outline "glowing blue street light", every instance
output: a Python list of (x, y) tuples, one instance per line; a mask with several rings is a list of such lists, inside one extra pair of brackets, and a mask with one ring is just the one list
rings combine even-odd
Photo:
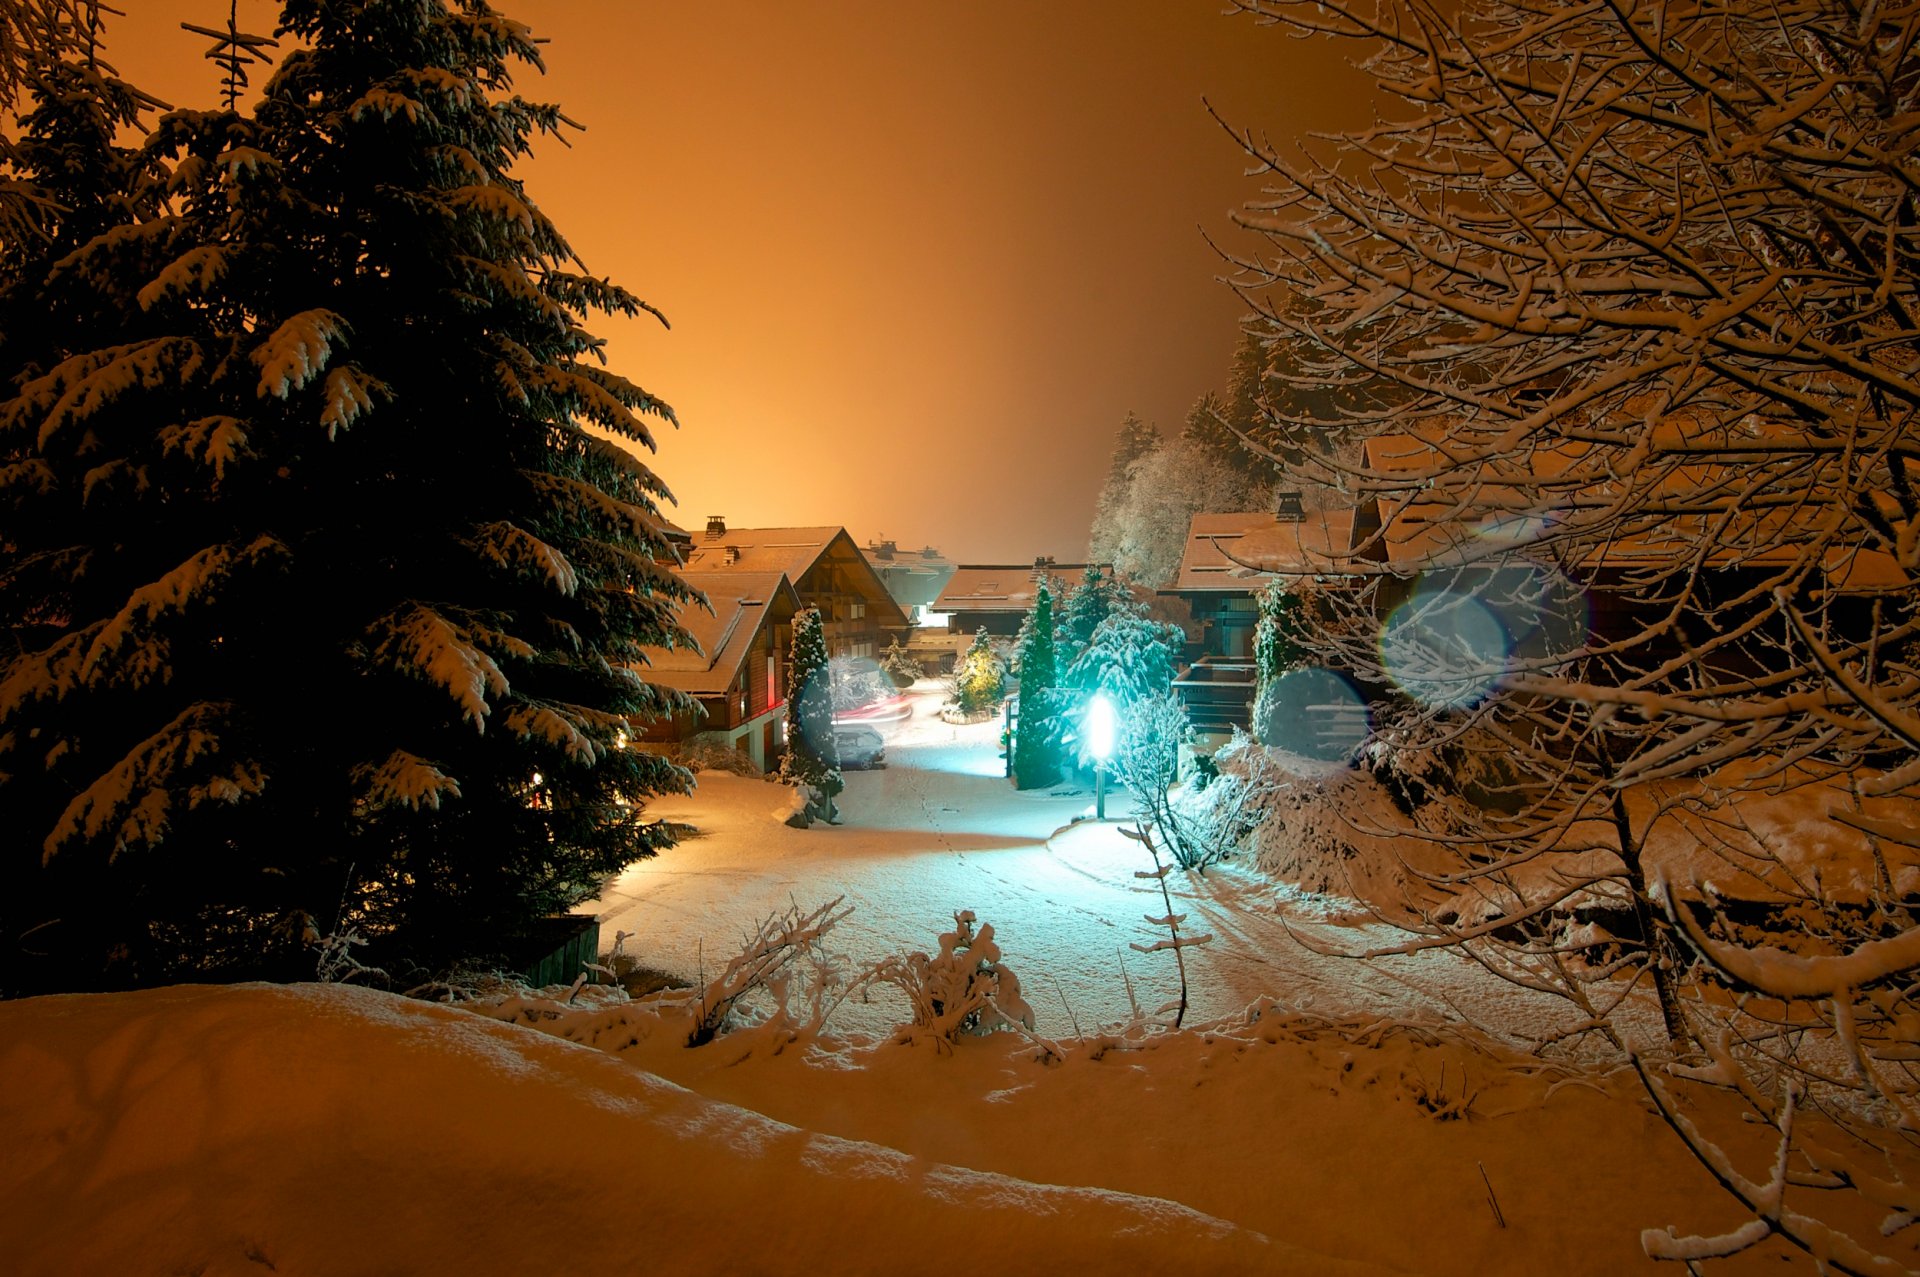
[(1104, 820), (1104, 781), (1107, 764), (1113, 753), (1116, 735), (1116, 717), (1113, 705), (1103, 692), (1095, 692), (1088, 703), (1083, 722), (1083, 736), (1088, 752), (1095, 760), (1096, 772), (1096, 819)]

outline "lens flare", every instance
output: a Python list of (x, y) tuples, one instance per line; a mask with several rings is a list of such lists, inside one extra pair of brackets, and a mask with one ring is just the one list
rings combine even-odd
[(1430, 576), (1388, 617), (1378, 649), (1385, 670), (1404, 694), (1435, 710), (1468, 708), (1488, 696), (1506, 672), (1510, 646), (1507, 630), (1498, 616), (1464, 588), (1459, 579)]
[(1262, 698), (1262, 739), (1272, 748), (1286, 752), (1309, 766), (1314, 773), (1330, 773), (1349, 762), (1366, 740), (1370, 726), (1364, 698), (1342, 675), (1324, 668), (1311, 667), (1289, 671), (1281, 675)]

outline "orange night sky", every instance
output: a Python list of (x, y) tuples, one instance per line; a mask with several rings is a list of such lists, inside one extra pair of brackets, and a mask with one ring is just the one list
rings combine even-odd
[[(1224, 387), (1242, 305), (1216, 277), (1224, 270), (1202, 231), (1244, 249), (1228, 213), (1259, 193), (1241, 154), (1201, 104), (1282, 140), (1363, 122), (1358, 78), (1340, 50), (1289, 39), (1205, 0), (992, 0), (934, 5), (858, 0), (717, 4), (638, 0), (506, 0), (499, 6), (547, 38), (548, 75), (523, 77), (521, 92), (553, 101), (588, 128), (566, 148), (550, 142), (521, 175), (594, 272), (610, 275), (664, 311), (673, 323), (600, 321), (615, 366), (675, 406), (682, 428), (661, 430), (655, 466), (679, 499), (669, 516), (693, 528), (714, 512), (738, 526), (842, 523), (861, 541), (882, 535), (969, 562), (1081, 556), (1114, 431), (1130, 408), (1174, 431), (1200, 392)], [(223, 0), (119, 0), (129, 14), (108, 28), (108, 55), (125, 76), (176, 105), (210, 105), (217, 74), (179, 21), (224, 25)], [(269, 33), (278, 9), (266, 0), (239, 0), (242, 28)]]

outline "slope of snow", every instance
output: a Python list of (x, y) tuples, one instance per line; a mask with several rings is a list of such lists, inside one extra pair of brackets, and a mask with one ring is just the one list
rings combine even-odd
[(465, 1012), (344, 986), (177, 987), (128, 995), (53, 997), (0, 1005), (0, 1127), (9, 1132), (0, 1169), (0, 1251), (7, 1273), (538, 1273), (571, 1271), (626, 1254), (647, 1272), (931, 1272), (943, 1259), (989, 1250), (1018, 1256), (1028, 1271), (1298, 1271), (1363, 1274), (1379, 1270), (1302, 1252), (1169, 1202), (1101, 1189), (1034, 1184), (796, 1128), (690, 1092), (598, 1052)]

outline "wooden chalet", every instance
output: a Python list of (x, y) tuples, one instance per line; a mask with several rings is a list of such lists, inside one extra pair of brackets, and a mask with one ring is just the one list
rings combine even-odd
[(783, 572), (683, 572), (679, 575), (708, 598), (710, 610), (693, 605), (682, 610), (681, 623), (697, 642), (698, 648), (649, 648), (642, 676), (649, 683), (678, 690), (693, 698), (698, 708), (649, 724), (640, 737), (643, 743), (676, 744), (702, 740), (738, 749), (763, 769), (771, 769), (784, 750), (787, 691), (787, 662), (793, 616), (802, 604)]
[(1273, 512), (1198, 514), (1193, 517), (1179, 570), (1173, 582), (1158, 593), (1186, 601), (1198, 632), (1197, 653), (1174, 683), (1197, 732), (1216, 736), (1249, 725), (1254, 692), (1253, 647), (1258, 595), (1274, 577), (1322, 579), (1339, 574), (1357, 547), (1377, 539), (1378, 523), (1374, 508), (1303, 511), (1297, 493), (1282, 493)]
[(784, 574), (802, 604), (819, 607), (829, 656), (877, 658), (893, 638), (906, 639), (911, 622), (874, 568), (844, 528), (830, 526), (747, 529), (730, 528), (721, 516), (712, 516), (701, 533), (693, 535), (686, 550), (683, 576), (710, 576)]

